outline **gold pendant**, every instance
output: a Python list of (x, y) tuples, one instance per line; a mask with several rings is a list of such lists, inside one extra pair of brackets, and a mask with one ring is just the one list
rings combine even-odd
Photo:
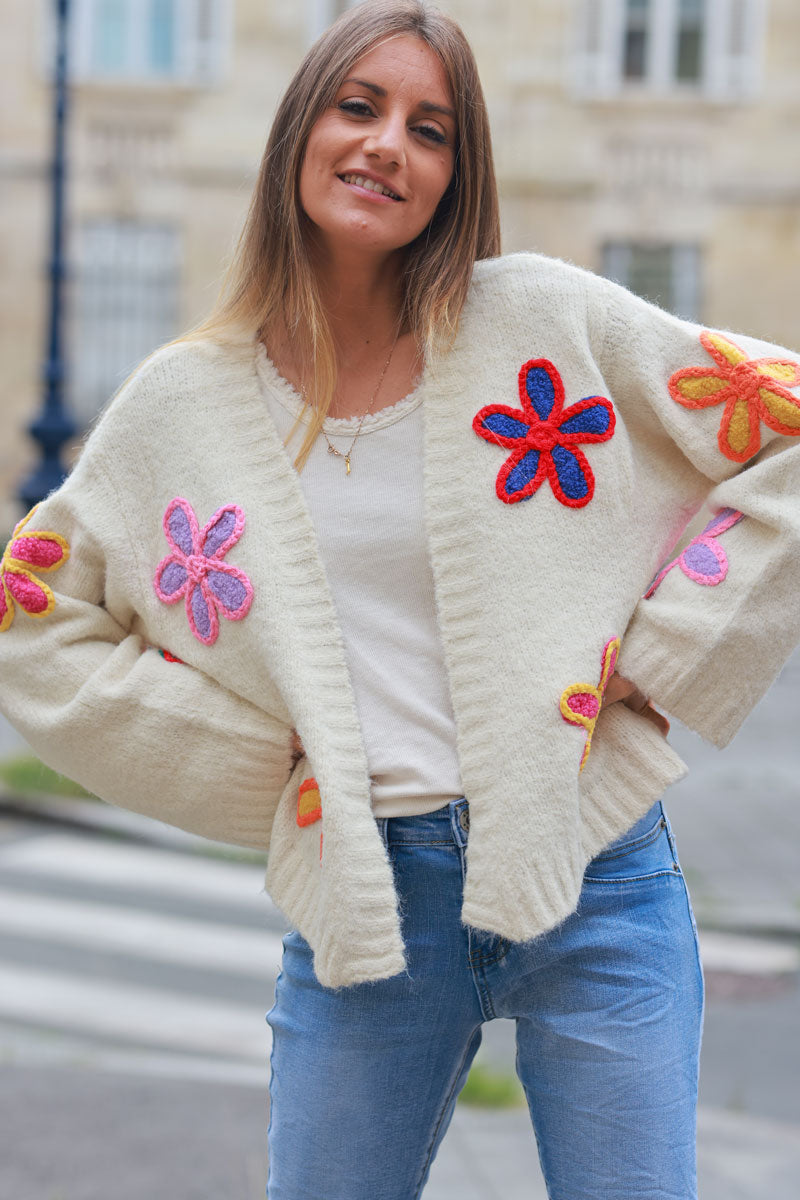
[(345, 455), (346, 467), (346, 474), (349, 475), (350, 473), (350, 460), (349, 455)]

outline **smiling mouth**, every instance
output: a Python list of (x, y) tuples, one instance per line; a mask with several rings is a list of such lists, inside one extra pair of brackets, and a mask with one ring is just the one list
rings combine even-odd
[(396, 201), (402, 201), (403, 198), (392, 191), (383, 185), (363, 176), (356, 174), (344, 174), (337, 177), (347, 184), (355, 185), (388, 197)]

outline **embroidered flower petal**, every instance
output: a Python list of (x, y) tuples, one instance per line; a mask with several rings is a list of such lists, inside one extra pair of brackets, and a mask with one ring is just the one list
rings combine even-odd
[(656, 576), (642, 598), (650, 598), (668, 573), (678, 565), (686, 576), (705, 586), (713, 586), (723, 581), (728, 573), (728, 561), (726, 553), (716, 541), (718, 537), (743, 519), (744, 514), (737, 510), (727, 507), (719, 511), (708, 523), (700, 535), (691, 541), (681, 554), (665, 566)]
[(529, 426), (520, 419), (520, 410), (503, 405), (488, 405), (479, 411), (473, 421), (473, 430), (486, 440), (503, 446), (510, 449), (515, 447), (520, 439), (522, 439), (528, 434)]
[(304, 780), (300, 785), (298, 790), (296, 824), (302, 827), (313, 823), (322, 818), (321, 797), (318, 784), (314, 776)]
[(619, 638), (613, 638), (608, 641), (604, 647), (601, 657), (601, 674), (598, 686), (601, 694), (604, 694), (609, 679), (614, 672), (621, 643)]
[(759, 395), (763, 408), (761, 416), (765, 423), (775, 431), (790, 436), (800, 436), (800, 398), (796, 398), (782, 389), (760, 388)]
[(186, 500), (177, 497), (171, 501), (166, 510), (163, 522), (166, 537), (173, 549), (187, 557), (199, 551), (200, 541), (198, 524), (192, 507)]
[(689, 578), (704, 586), (713, 586), (723, 581), (728, 571), (728, 561), (725, 551), (714, 538), (705, 539), (700, 537), (688, 545), (678, 559), (679, 566)]
[(602, 705), (603, 697), (608, 680), (615, 669), (617, 658), (621, 643), (618, 636), (607, 640), (602, 652), (600, 680), (597, 687), (590, 684), (576, 683), (565, 688), (560, 697), (559, 706), (562, 717), (567, 723), (583, 727), (587, 735), (580, 761), (579, 771), (583, 770), (589, 754), (594, 730)]
[(192, 632), (203, 644), (210, 645), (216, 641), (219, 630), (219, 623), (215, 603), (206, 582), (202, 581), (190, 584), (186, 593), (186, 610)]
[(566, 702), (568, 707), (573, 715), (578, 715), (588, 721), (595, 720), (600, 710), (600, 702), (596, 694), (585, 691), (580, 691), (568, 696)]
[(713, 535), (715, 537), (724, 532), (743, 519), (743, 513), (730, 507), (726, 507), (719, 511), (709, 522), (704, 529), (701, 536)]
[(561, 412), (564, 399), (564, 389), (560, 374), (549, 360), (542, 359), (529, 361), (520, 370), (520, 394), (524, 407), (531, 407), (541, 422), (550, 421), (551, 416), (557, 419)]
[(701, 342), (714, 359), (726, 370), (748, 360), (748, 356), (741, 348), (729, 339), (718, 333), (704, 331), (700, 336)]
[(167, 650), (159, 647), (158, 652), (164, 660), (170, 663), (183, 665), (184, 661), (177, 657)]
[(576, 448), (570, 449), (556, 444), (547, 458), (550, 482), (557, 499), (562, 503), (571, 507), (582, 507), (591, 501), (594, 490), (594, 477), (588, 462), (582, 452)]
[(696, 408), (710, 407), (721, 403), (736, 395), (728, 379), (723, 377), (713, 368), (688, 368), (672, 376), (669, 383), (669, 389), (673, 399), (685, 407)]
[(760, 360), (753, 360), (753, 364), (759, 373), (765, 375), (790, 388), (800, 386), (800, 364), (790, 360), (762, 359)]
[(69, 546), (64, 538), (52, 532), (37, 532), (13, 540), (9, 548), (9, 557), (19, 562), (33, 566), (40, 571), (56, 570), (69, 556)]
[(155, 592), (163, 602), (170, 604), (176, 602), (185, 592), (188, 582), (188, 572), (186, 567), (177, 555), (170, 555), (161, 561), (156, 570), (154, 581)]
[(651, 598), (666, 576), (674, 567), (678, 565), (678, 559), (674, 559), (661, 570), (656, 575), (648, 586), (646, 590), (643, 594), (643, 599)]
[(559, 425), (559, 440), (564, 444), (572, 444), (579, 441), (583, 443), (605, 441), (612, 436), (615, 424), (615, 416), (609, 402), (603, 397), (588, 397), (569, 407)]
[(253, 588), (247, 575), (238, 569), (225, 563), (219, 563), (206, 575), (206, 582), (224, 616), (232, 620), (238, 620), (244, 617), (249, 610), (253, 596)]
[(32, 573), (22, 568), (14, 568), (7, 566), (4, 573), (4, 581), (11, 596), (31, 617), (42, 617), (48, 615), (53, 609), (55, 602), (54, 595), (48, 586), (38, 581)]
[(759, 450), (761, 442), (760, 433), (760, 416), (757, 405), (753, 404), (746, 398), (736, 398), (727, 403), (720, 426), (718, 437), (718, 445), (723, 454), (734, 461), (745, 462)]
[(529, 498), (538, 489), (546, 475), (546, 456), (542, 456), (538, 450), (528, 450), (524, 449), (512, 453), (498, 474), (496, 488), (497, 494), (508, 503), (519, 501)]
[(222, 558), (233, 545), (238, 541), (243, 531), (245, 523), (244, 511), (238, 505), (226, 505), (217, 511), (201, 532), (200, 539), (203, 554), (207, 557)]
[(13, 601), (10, 594), (7, 589), (4, 578), (0, 575), (0, 632), (4, 632), (11, 625), (14, 615), (14, 608)]

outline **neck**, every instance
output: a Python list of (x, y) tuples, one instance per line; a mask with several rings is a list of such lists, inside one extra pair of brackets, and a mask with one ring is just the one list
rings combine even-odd
[(360, 346), (386, 343), (396, 329), (402, 300), (401, 285), (402, 261), (398, 255), (367, 257), (362, 253), (348, 253), (346, 249), (333, 251), (315, 246), (314, 265), (322, 302), (329, 320), (335, 345), (345, 353)]

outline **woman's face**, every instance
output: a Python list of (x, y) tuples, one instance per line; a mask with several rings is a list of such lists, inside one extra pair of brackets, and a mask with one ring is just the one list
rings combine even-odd
[(382, 43), (354, 63), (333, 102), (312, 127), (300, 173), (300, 203), (326, 248), (334, 252), (359, 250), (374, 255), (387, 255), (414, 240), (430, 222), (453, 174), (456, 121), (453, 102), (444, 69), (437, 55), (421, 39), (403, 34)]

